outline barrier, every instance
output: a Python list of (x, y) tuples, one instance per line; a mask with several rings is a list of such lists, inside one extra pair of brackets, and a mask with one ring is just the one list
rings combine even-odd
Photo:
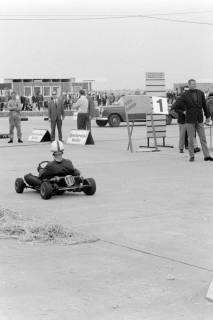
[(160, 114), (147, 114), (146, 123), (147, 133), (147, 147), (150, 147), (150, 140), (151, 138), (154, 139), (154, 133), (156, 137), (157, 138), (162, 138), (163, 140), (163, 144), (161, 145), (157, 144), (157, 146), (165, 147), (169, 147), (173, 148), (173, 146), (165, 144), (166, 132), (166, 115)]
[(205, 123), (206, 125), (205, 129), (209, 129), (209, 141), (210, 139), (209, 144), (209, 150), (212, 151), (213, 149), (213, 145), (212, 141), (213, 143), (212, 138), (212, 124), (210, 124), (210, 125)]
[[(134, 115), (139, 114), (150, 112), (151, 112), (151, 108), (150, 97), (146, 95), (128, 95), (124, 97), (124, 101), (126, 117), (127, 124), (128, 138), (128, 145), (127, 150), (131, 150), (133, 153), (132, 136), (134, 125)], [(130, 114), (131, 116), (131, 122), (129, 118), (129, 117)], [(130, 122), (133, 124), (130, 126)]]
[[(44, 117), (48, 115), (48, 111), (46, 110), (44, 111), (21, 111), (21, 116), (26, 117), (32, 117), (37, 116), (35, 117), (42, 116)], [(8, 117), (9, 115), (9, 111), (0, 111), (0, 117)], [(65, 116), (71, 116), (73, 115), (73, 111), (71, 110), (65, 110)]]
[(91, 132), (88, 130), (71, 130), (67, 139), (67, 144), (76, 144), (85, 145), (94, 144), (94, 141)]
[(5, 133), (1, 134), (0, 135), (0, 139), (9, 138), (9, 134)]
[(50, 132), (46, 129), (33, 129), (32, 132), (33, 133), (29, 136), (28, 141), (39, 142), (44, 142), (51, 141), (51, 137)]
[(206, 295), (206, 299), (207, 299), (213, 302), (213, 279), (210, 284)]
[[(128, 138), (129, 139), (128, 144), (127, 150), (133, 151), (132, 140), (132, 136), (134, 125), (134, 120), (135, 119), (131, 120), (132, 124), (130, 128), (129, 114), (137, 113), (146, 112), (147, 116), (146, 115), (147, 139), (147, 146), (139, 146), (140, 148), (145, 147), (149, 150), (136, 150), (138, 151), (159, 151), (158, 149), (157, 138), (163, 138), (163, 143), (162, 147), (174, 147), (165, 144), (166, 132), (166, 114), (168, 114), (168, 106), (167, 99), (165, 98), (155, 96), (151, 97), (142, 95), (141, 96), (137, 96), (125, 96), (125, 109), (127, 122)], [(154, 145), (153, 150), (149, 149), (150, 148), (150, 139), (154, 139)]]

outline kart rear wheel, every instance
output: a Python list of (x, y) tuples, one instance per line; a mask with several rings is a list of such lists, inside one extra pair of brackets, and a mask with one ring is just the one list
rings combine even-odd
[(82, 189), (85, 194), (88, 195), (93, 195), (96, 191), (96, 183), (94, 179), (92, 178), (86, 178), (88, 179), (84, 179), (83, 184), (83, 189)]
[(15, 189), (17, 193), (23, 193), (25, 186), (24, 180), (21, 178), (17, 178), (15, 181)]
[(40, 187), (40, 194), (42, 198), (46, 200), (46, 199), (50, 199), (52, 196), (53, 188), (52, 190), (52, 185), (48, 182), (43, 182)]

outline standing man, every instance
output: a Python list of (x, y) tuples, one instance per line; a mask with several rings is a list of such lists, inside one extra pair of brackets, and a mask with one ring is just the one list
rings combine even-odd
[(58, 98), (56, 92), (53, 92), (51, 100), (48, 105), (48, 118), (51, 123), (51, 141), (55, 141), (55, 129), (57, 124), (58, 133), (58, 137), (60, 141), (64, 141), (62, 139), (62, 121), (63, 121), (65, 117), (64, 104), (63, 98), (60, 96)]
[(82, 88), (79, 92), (80, 96), (76, 103), (74, 105), (74, 109), (76, 109), (78, 110), (77, 123), (77, 129), (81, 129), (85, 130), (88, 128), (89, 124), (88, 124), (90, 120), (89, 117), (88, 107), (89, 105), (88, 100), (86, 97), (85, 92)]
[(9, 131), (10, 141), (9, 139), (8, 143), (13, 143), (14, 133), (14, 127), (16, 127), (17, 133), (18, 142), (21, 143), (23, 143), (22, 139), (21, 126), (21, 119), (20, 112), (22, 108), (22, 106), (19, 99), (16, 98), (16, 92), (12, 92), (11, 96), (11, 100), (9, 100), (7, 107), (8, 107), (9, 113)]
[(199, 137), (205, 161), (213, 161), (213, 159), (210, 155), (207, 145), (203, 121), (203, 111), (206, 118), (206, 124), (210, 124), (210, 113), (207, 107), (205, 98), (204, 93), (200, 90), (196, 89), (196, 81), (193, 79), (189, 79), (188, 84), (189, 90), (185, 91), (179, 99), (175, 102), (174, 106), (174, 110), (179, 114), (185, 115), (185, 119), (186, 127), (188, 135), (188, 139), (189, 145), (188, 145), (190, 160), (189, 158), (190, 163), (194, 161), (194, 139), (195, 131), (197, 132)]
[(88, 111), (89, 117), (88, 121), (86, 125), (86, 129), (90, 131), (91, 131), (91, 121), (93, 117), (94, 119), (95, 113), (95, 105), (93, 97), (92, 98), (91, 93), (88, 93), (87, 97), (88, 103)]
[[(184, 146), (186, 150), (187, 148), (188, 150), (188, 137), (186, 125), (185, 120), (185, 114), (183, 113), (178, 113), (177, 115), (176, 111), (174, 116), (178, 119), (177, 120), (179, 127), (179, 152), (182, 153), (184, 152)], [(199, 152), (200, 152), (200, 147), (199, 149), (196, 137), (196, 133), (195, 132), (194, 139), (194, 153)], [(174, 110), (174, 108), (176, 104), (173, 104), (171, 108), (170, 113), (172, 114)], [(177, 100), (179, 99), (178, 97)]]

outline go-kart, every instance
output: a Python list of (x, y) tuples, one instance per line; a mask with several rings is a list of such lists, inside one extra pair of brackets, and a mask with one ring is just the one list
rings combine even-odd
[[(45, 199), (49, 199), (54, 195), (61, 195), (67, 191), (70, 192), (83, 192), (87, 195), (93, 195), (96, 191), (96, 181), (92, 178), (86, 178), (86, 179), (82, 176), (78, 175), (76, 176), (68, 175), (63, 177), (57, 176), (50, 179), (43, 179), (39, 186), (34, 186), (30, 185), (22, 178), (17, 178), (15, 181), (15, 189), (17, 193), (23, 193), (24, 189), (33, 189), (40, 192), (41, 198), (47, 200)], [(49, 161), (42, 161), (37, 168), (39, 172), (39, 170), (44, 168)]]

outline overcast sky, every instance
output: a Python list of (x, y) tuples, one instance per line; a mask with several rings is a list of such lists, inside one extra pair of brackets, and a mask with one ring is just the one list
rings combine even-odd
[[(101, 89), (145, 88), (145, 72), (156, 71), (166, 72), (166, 88), (172, 88), (173, 83), (186, 80), (191, 77), (201, 81), (213, 81), (213, 2), (209, 0), (172, 0), (168, 1), (156, 0), (95, 0), (24, 0), (0, 0), (0, 37), (1, 41), (0, 54), (0, 78), (45, 78), (76, 77), (80, 79), (96, 79), (95, 87)], [(25, 18), (30, 15), (38, 15), (37, 18), (58, 15), (63, 18), (67, 15), (140, 15), (152, 15), (159, 18), (175, 19), (199, 22), (200, 24), (174, 22), (141, 17), (137, 18), (94, 20), (71, 20), (67, 21), (57, 20), (42, 21), (26, 20), (2, 20), (7, 14), (9, 18), (20, 18), (13, 15), (21, 15)], [(201, 24), (202, 22), (210, 23), (210, 25)]]

